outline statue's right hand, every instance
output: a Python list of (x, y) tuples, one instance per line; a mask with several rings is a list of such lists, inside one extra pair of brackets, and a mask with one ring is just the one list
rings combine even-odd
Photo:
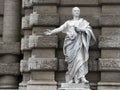
[(47, 31), (43, 33), (46, 35), (51, 35), (52, 33), (50, 29), (47, 29)]

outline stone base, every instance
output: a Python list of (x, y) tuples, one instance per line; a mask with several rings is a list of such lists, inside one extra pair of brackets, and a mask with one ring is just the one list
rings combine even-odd
[(57, 90), (57, 83), (54, 81), (35, 81), (31, 80), (28, 82), (27, 89), (28, 90)]
[(99, 82), (98, 85), (98, 90), (120, 90), (120, 83), (108, 82)]
[(19, 90), (26, 90), (27, 88), (27, 82), (21, 82), (19, 85)]
[(72, 84), (66, 83), (62, 83), (61, 86), (62, 87), (57, 90), (91, 90), (89, 84), (79, 83), (80, 84), (70, 83)]

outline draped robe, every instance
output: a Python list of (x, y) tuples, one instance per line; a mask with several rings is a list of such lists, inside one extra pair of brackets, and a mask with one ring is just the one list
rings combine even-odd
[[(89, 22), (88, 22), (82, 18), (81, 18), (77, 21), (69, 20), (64, 23), (60, 28), (57, 29), (61, 30), (64, 34), (65, 32), (66, 36), (64, 42), (63, 51), (65, 56), (65, 60), (68, 64), (68, 72), (67, 72), (70, 77), (72, 78), (76, 77), (74, 76), (76, 75), (78, 79), (85, 76), (88, 72), (88, 64), (87, 62), (89, 58), (89, 47), (91, 38), (93, 38), (95, 41), (95, 37), (89, 24)], [(74, 26), (78, 27), (78, 30), (76, 30)], [(82, 31), (79, 29), (83, 29), (85, 31), (80, 32)]]

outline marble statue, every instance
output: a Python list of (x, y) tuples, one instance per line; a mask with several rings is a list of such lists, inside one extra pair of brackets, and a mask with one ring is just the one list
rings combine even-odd
[(77, 83), (75, 84), (82, 83), (88, 83), (90, 82), (86, 80), (85, 76), (88, 72), (88, 64), (89, 54), (89, 50), (90, 40), (93, 39), (96, 41), (96, 39), (93, 33), (90, 25), (88, 21), (87, 21), (82, 18), (80, 18), (80, 9), (78, 7), (74, 7), (72, 10), (73, 19), (67, 21), (62, 25), (60, 27), (53, 30), (46, 29), (48, 30), (45, 33), (45, 35), (49, 35), (54, 34), (61, 32), (65, 33), (66, 35), (64, 42), (63, 50), (65, 57), (65, 61), (67, 62), (68, 66), (68, 71), (66, 73), (66, 82), (69, 83)]

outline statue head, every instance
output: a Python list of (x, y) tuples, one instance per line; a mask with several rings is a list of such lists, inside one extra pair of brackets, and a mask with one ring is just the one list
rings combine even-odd
[(80, 16), (80, 8), (78, 7), (74, 7), (72, 10), (72, 15), (77, 17)]

